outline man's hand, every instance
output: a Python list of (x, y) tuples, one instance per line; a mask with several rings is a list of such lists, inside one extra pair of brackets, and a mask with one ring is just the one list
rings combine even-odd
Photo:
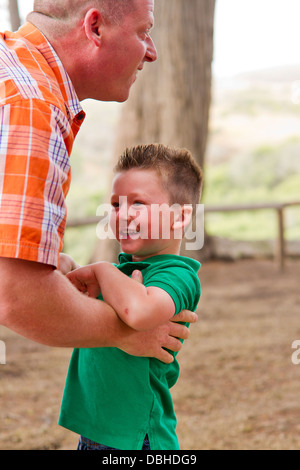
[(172, 355), (166, 349), (175, 352), (181, 351), (182, 343), (180, 339), (184, 340), (189, 338), (189, 329), (185, 326), (178, 323), (179, 322), (195, 323), (198, 319), (197, 315), (193, 312), (184, 310), (177, 315), (171, 318), (171, 320), (164, 324), (159, 326), (154, 329), (141, 332), (135, 332), (132, 330), (132, 335), (127, 335), (123, 344), (123, 345), (118, 346), (124, 351), (131, 355), (143, 357), (153, 357), (167, 364), (172, 363), (174, 359)]
[(90, 298), (79, 293), (63, 275), (51, 266), (47, 266), (36, 262), (0, 257), (0, 324), (33, 341), (53, 347), (117, 347), (132, 355), (148, 356), (157, 358), (166, 363), (171, 363), (174, 359), (164, 348), (174, 351), (181, 350), (181, 342), (176, 338), (187, 339), (189, 334), (188, 329), (176, 322), (180, 321), (193, 323), (197, 317), (191, 312), (182, 312), (165, 324), (154, 329), (143, 332), (137, 332), (125, 325), (117, 316), (113, 309), (104, 302)]
[[(191, 323), (195, 323), (198, 321), (198, 317), (196, 313), (188, 310), (184, 310), (170, 319), (171, 322), (175, 322)], [(184, 339), (186, 338), (181, 338)]]

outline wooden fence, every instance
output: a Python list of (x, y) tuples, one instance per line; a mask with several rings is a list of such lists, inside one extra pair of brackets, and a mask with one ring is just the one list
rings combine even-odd
[[(284, 270), (286, 256), (285, 237), (285, 223), (284, 212), (286, 208), (294, 206), (300, 206), (300, 201), (289, 201), (291, 202), (277, 203), (270, 203), (248, 204), (226, 205), (228, 206), (221, 205), (215, 206), (205, 205), (204, 209), (205, 213), (214, 213), (218, 212), (222, 213), (227, 212), (246, 211), (269, 210), (274, 210), (277, 215), (277, 234), (275, 248), (274, 258), (280, 270)], [(93, 217), (89, 217), (78, 219), (74, 219), (67, 222), (67, 228), (91, 225), (95, 225), (99, 222), (100, 218), (95, 216)]]
[(220, 212), (250, 211), (265, 210), (274, 210), (277, 215), (277, 236), (276, 240), (274, 257), (277, 263), (280, 270), (283, 271), (284, 269), (286, 256), (285, 237), (285, 227), (284, 210), (289, 207), (294, 206), (300, 206), (300, 201), (290, 201), (292, 202), (278, 203), (271, 203), (249, 204), (232, 205), (224, 206), (205, 206), (205, 213)]

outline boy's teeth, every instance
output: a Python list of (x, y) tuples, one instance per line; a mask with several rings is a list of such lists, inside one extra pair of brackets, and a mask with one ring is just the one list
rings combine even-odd
[(125, 235), (137, 234), (140, 232), (136, 231), (121, 231), (120, 234)]

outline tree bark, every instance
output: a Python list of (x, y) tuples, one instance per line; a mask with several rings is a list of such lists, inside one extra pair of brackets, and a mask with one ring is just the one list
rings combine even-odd
[(18, 5), (18, 1), (16, 0), (9, 0), (8, 3), (10, 19), (11, 27), (13, 31), (15, 31), (19, 29), (21, 23), (20, 18)]
[[(113, 160), (119, 156), (126, 147), (142, 143), (160, 142), (166, 145), (188, 148), (202, 168), (204, 164), (205, 152), (207, 142), (211, 96), (211, 82), (212, 78), (211, 65), (213, 57), (213, 35), (215, 0), (155, 0), (155, 26), (152, 35), (158, 51), (158, 60), (152, 64), (146, 64), (143, 71), (134, 85), (129, 100), (123, 105), (119, 126), (117, 132), (116, 146)], [(100, 259), (115, 260), (115, 249), (110, 248), (112, 244), (100, 241), (92, 259)]]

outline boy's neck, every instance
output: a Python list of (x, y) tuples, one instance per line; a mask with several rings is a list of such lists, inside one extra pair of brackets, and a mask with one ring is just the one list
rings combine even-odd
[(168, 247), (167, 249), (158, 251), (156, 252), (151, 252), (144, 255), (140, 255), (132, 254), (132, 261), (137, 262), (142, 261), (148, 258), (163, 255), (180, 255), (181, 240), (176, 240), (177, 243), (172, 247)]

